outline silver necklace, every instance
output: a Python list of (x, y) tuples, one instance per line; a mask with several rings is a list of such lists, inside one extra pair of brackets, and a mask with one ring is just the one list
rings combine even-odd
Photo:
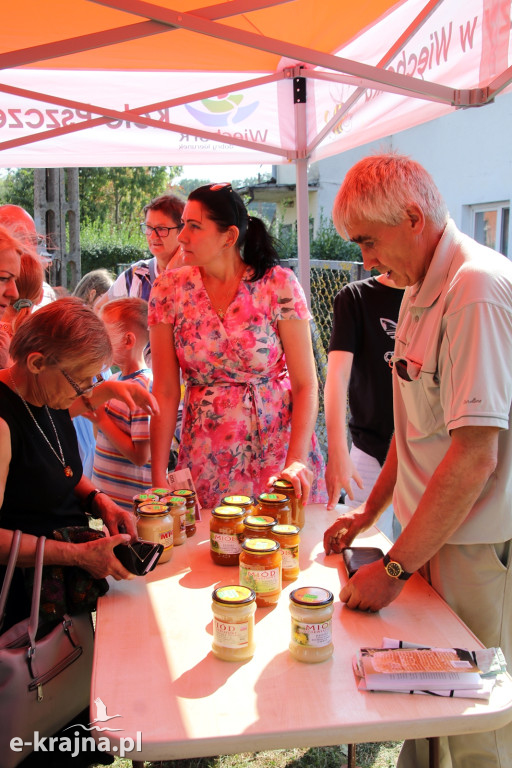
[(31, 418), (47, 444), (60, 463), (61, 463), (66, 477), (73, 477), (73, 469), (68, 465), (66, 463), (61, 445), (56, 428), (48, 408), (45, 404), (44, 407), (54, 432), (59, 451), (58, 454), (36, 419), (30, 407), (21, 394), (14, 380), (10, 368), (8, 372), (11, 382), (17, 394), (21, 399)]

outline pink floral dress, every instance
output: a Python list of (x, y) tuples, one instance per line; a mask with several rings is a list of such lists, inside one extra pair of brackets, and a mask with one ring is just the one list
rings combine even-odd
[[(213, 309), (198, 267), (187, 267), (163, 273), (154, 283), (149, 302), (149, 324), (168, 323), (173, 325), (175, 348), (186, 386), (180, 448), (177, 468), (190, 467), (201, 505), (209, 509), (218, 505), (225, 494), (258, 495), (265, 491), (268, 478), (284, 468), (289, 438), (292, 407), (291, 387), (277, 324), (281, 320), (310, 318), (302, 288), (291, 270), (275, 266), (256, 282), (248, 282), (246, 273), (222, 321)], [(309, 501), (325, 501), (324, 466), (317, 440), (313, 435), (309, 463), (316, 477)]]

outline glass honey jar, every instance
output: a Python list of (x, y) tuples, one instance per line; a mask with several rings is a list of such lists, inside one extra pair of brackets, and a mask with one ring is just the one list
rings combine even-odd
[(275, 518), (277, 523), (284, 524), (291, 524), (291, 516), (292, 512), (290, 500), (284, 493), (273, 493), (263, 493), (258, 498), (258, 507), (257, 514), (270, 516)]
[(166, 504), (158, 503), (153, 503), (143, 504), (138, 507), (137, 531), (139, 536), (142, 540), (164, 545), (164, 549), (159, 559), (158, 564), (164, 563), (170, 559), (173, 551), (174, 533), (174, 526), (173, 519)]
[(291, 514), (291, 524), (295, 525), (302, 529), (305, 523), (305, 510), (302, 498), (297, 498), (294, 490), (293, 485), (290, 481), (283, 478), (279, 478), (274, 482), (272, 487), (275, 492), (285, 494), (288, 498), (292, 507)]
[(242, 542), (244, 538), (244, 512), (242, 508), (235, 506), (224, 505), (212, 509), (210, 521), (210, 555), (215, 564), (227, 566), (238, 565)]
[(252, 658), (255, 649), (254, 636), (254, 615), (256, 607), (255, 601), (256, 597), (254, 591), (246, 587), (238, 585), (218, 587), (212, 594), (213, 628), (213, 635), (212, 650), (215, 656), (226, 661), (238, 661)]
[(269, 539), (255, 538), (244, 541), (239, 561), (239, 584), (247, 587), (256, 593), (256, 602), (259, 607), (271, 606), (277, 602), (282, 590), (282, 556), (279, 544)]
[(186, 510), (185, 521), (185, 531), (187, 537), (192, 537), (196, 531), (196, 494), (194, 490), (190, 489), (175, 489), (172, 493), (177, 496), (181, 496), (185, 501)]
[(270, 534), (270, 538), (278, 542), (280, 545), (282, 553), (282, 578), (286, 581), (293, 581), (298, 577), (300, 572), (299, 565), (299, 555), (300, 529), (295, 525), (289, 525), (275, 524), (272, 528)]
[(277, 520), (273, 517), (262, 515), (248, 515), (244, 520), (244, 533), (245, 539), (250, 538), (271, 538), (270, 533)]
[(222, 500), (222, 505), (235, 506), (241, 507), (246, 515), (253, 514), (256, 508), (255, 502), (253, 498), (245, 495), (231, 495), (225, 496)]
[(289, 608), (291, 615), (291, 637), (289, 648), (291, 655), (299, 661), (312, 663), (321, 662), (331, 657), (333, 652), (332, 633), (333, 595), (329, 590), (319, 587), (301, 587), (291, 592)]
[(141, 493), (133, 496), (132, 500), (133, 506), (133, 510), (134, 514), (137, 514), (138, 507), (142, 504), (148, 503), (159, 502), (159, 497), (155, 494)]
[(145, 493), (149, 494), (156, 495), (159, 500), (164, 497), (172, 494), (174, 492), (168, 488), (151, 487), (153, 488), (145, 489)]
[(174, 541), (174, 546), (179, 546), (185, 543), (187, 538), (186, 533), (186, 506), (184, 497), (172, 494), (161, 498), (161, 503), (167, 504), (170, 513), (173, 519)]

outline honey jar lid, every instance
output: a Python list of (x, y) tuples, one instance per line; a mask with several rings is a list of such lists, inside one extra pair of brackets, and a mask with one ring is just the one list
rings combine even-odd
[(275, 493), (263, 493), (258, 497), (258, 501), (264, 503), (276, 504), (280, 504), (284, 502), (288, 502), (288, 498), (285, 494)]
[(150, 494), (156, 495), (159, 498), (173, 493), (172, 489), (166, 488), (162, 488), (154, 487), (145, 490), (145, 493)]
[(133, 496), (132, 499), (133, 502), (158, 502), (159, 497), (155, 494), (145, 493), (141, 493)]
[(195, 499), (196, 494), (194, 490), (190, 489), (176, 489), (172, 491), (172, 494), (178, 496), (185, 497), (188, 499), (193, 498)]
[(327, 589), (319, 587), (301, 587), (294, 590), (290, 593), (290, 600), (296, 604), (301, 606), (305, 606), (313, 608), (318, 608), (326, 606), (333, 602), (333, 593)]
[(219, 506), (215, 508), (211, 511), (212, 516), (222, 519), (232, 519), (238, 517), (244, 516), (244, 511), (241, 507), (224, 505), (225, 506)]
[(267, 554), (281, 549), (279, 543), (269, 539), (261, 538), (255, 538), (253, 539), (248, 539), (242, 543), (242, 549), (253, 554)]
[(222, 505), (232, 505), (239, 506), (243, 507), (252, 506), (253, 502), (253, 498), (245, 495), (230, 495), (222, 498)]
[(272, 528), (272, 532), (278, 535), (295, 535), (299, 533), (300, 529), (298, 526), (289, 524), (275, 524)]
[(168, 513), (168, 508), (166, 504), (157, 502), (140, 505), (137, 510), (137, 514), (142, 515), (164, 515)]
[(282, 478), (280, 478), (275, 481), (274, 482), (272, 487), (275, 488), (279, 489), (283, 489), (287, 491), (293, 491), (293, 484), (289, 480)]
[(185, 506), (186, 499), (182, 496), (175, 495), (173, 494), (162, 497), (160, 501), (168, 505), (173, 506)]
[(216, 602), (226, 605), (240, 605), (252, 603), (256, 599), (256, 595), (254, 591), (247, 587), (239, 585), (229, 585), (216, 588), (212, 594), (212, 599)]
[(244, 521), (244, 525), (249, 528), (253, 530), (260, 530), (264, 531), (269, 530), (274, 526), (276, 522), (275, 518), (269, 516), (259, 515), (248, 515)]

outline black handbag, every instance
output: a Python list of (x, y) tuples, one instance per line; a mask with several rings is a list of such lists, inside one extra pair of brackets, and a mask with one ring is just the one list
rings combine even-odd
[[(94, 637), (91, 617), (88, 613), (71, 617), (66, 615), (46, 634), (39, 638), (39, 610), (45, 538), (40, 537), (37, 544), (35, 571), (30, 617), (11, 627), (0, 636), (0, 757), (2, 768), (14, 768), (32, 751), (35, 738), (53, 735), (89, 705)], [(9, 559), (0, 597), (0, 627), (3, 622), (7, 598), (16, 564), (22, 533), (16, 530), (13, 537)]]

